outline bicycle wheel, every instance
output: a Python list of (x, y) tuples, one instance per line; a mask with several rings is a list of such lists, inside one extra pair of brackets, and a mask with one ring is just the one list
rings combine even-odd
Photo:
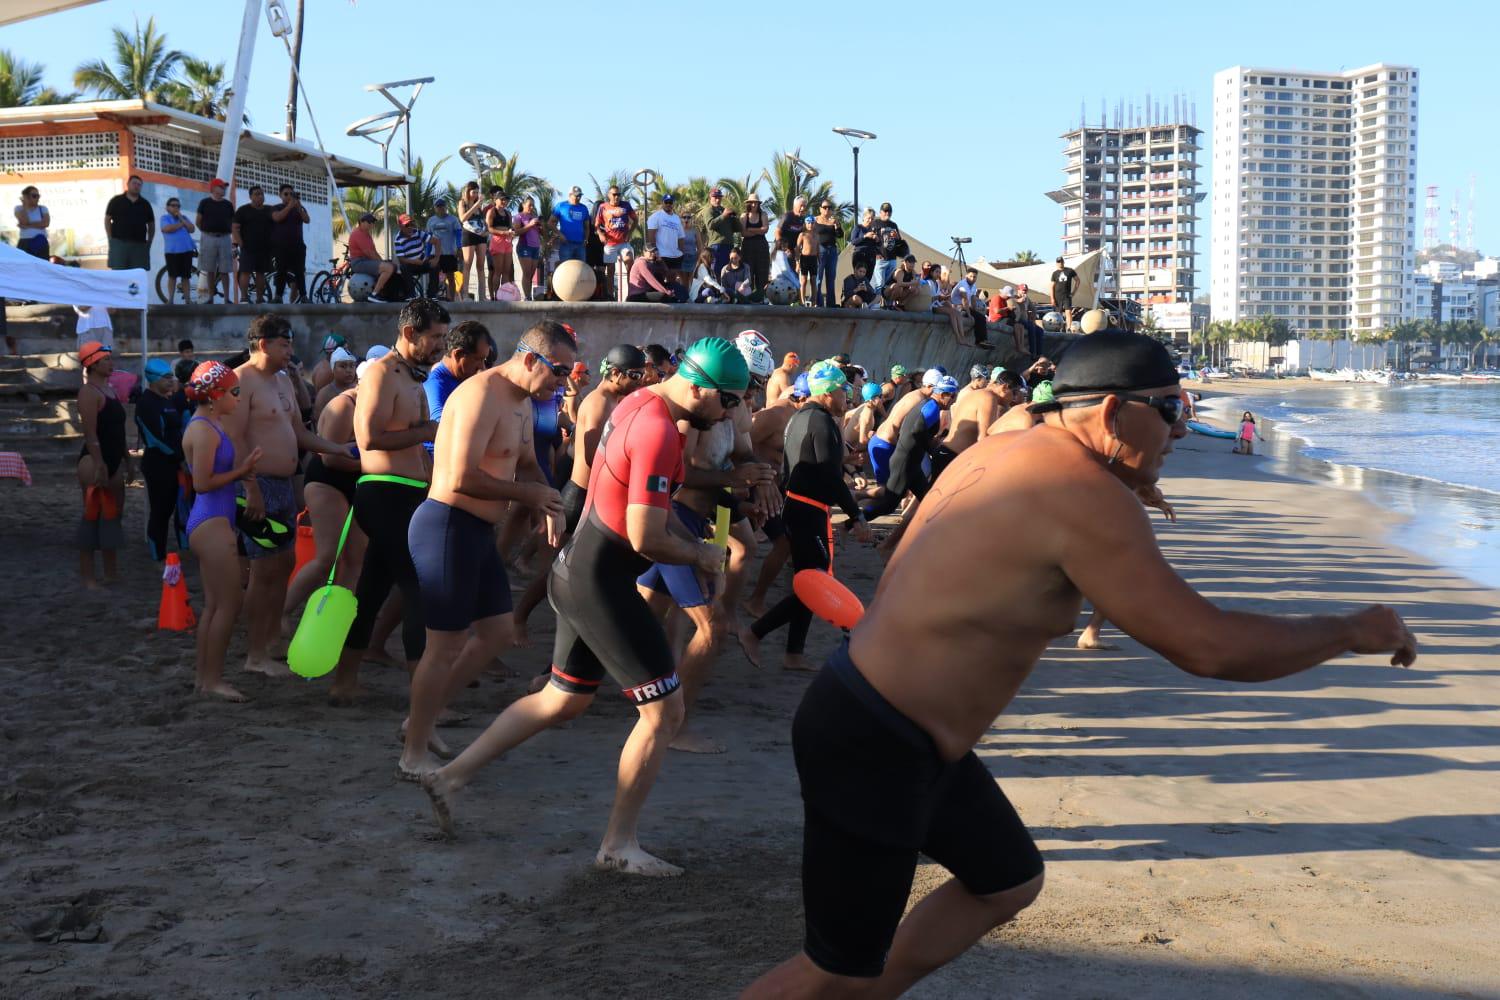
[(167, 303), (172, 289), (173, 279), (169, 278), (167, 269), (164, 265), (155, 275), (155, 289), (160, 303)]
[(310, 287), (309, 298), (312, 302), (323, 304), (331, 304), (335, 302), (330, 273), (326, 271), (320, 271), (314, 277)]

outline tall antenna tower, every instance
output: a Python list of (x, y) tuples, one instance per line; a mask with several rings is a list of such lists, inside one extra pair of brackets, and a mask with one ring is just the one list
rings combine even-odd
[(1472, 171), (1469, 180), (1469, 189), (1465, 249), (1471, 252), (1475, 252), (1475, 232), (1476, 175)]
[(1451, 201), (1449, 235), (1448, 245), (1456, 251), (1459, 247), (1459, 194), (1455, 189)]
[(1436, 248), (1438, 241), (1439, 213), (1439, 189), (1437, 185), (1429, 185), (1426, 189), (1422, 246), (1422, 251), (1431, 251)]

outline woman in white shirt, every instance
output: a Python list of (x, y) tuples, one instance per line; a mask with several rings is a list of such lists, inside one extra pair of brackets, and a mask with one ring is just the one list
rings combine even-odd
[(36, 186), (28, 186), (21, 191), (21, 202), (13, 210), (19, 231), (18, 248), (45, 261), (49, 256), (49, 245), (47, 230), (50, 225), (50, 214), (47, 208), (39, 203), (40, 193)]
[(713, 251), (703, 250), (698, 253), (697, 262), (689, 292), (689, 301), (696, 303), (715, 303), (727, 301), (729, 297), (722, 285), (713, 275)]

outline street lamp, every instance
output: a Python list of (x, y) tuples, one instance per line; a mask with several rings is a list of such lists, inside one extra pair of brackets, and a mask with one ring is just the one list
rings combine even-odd
[(849, 144), (853, 152), (853, 181), (854, 211), (856, 222), (860, 217), (861, 209), (858, 192), (859, 142), (873, 140), (877, 138), (876, 134), (863, 130), (845, 127), (835, 127), (831, 130), (844, 137)]
[[(398, 124), (404, 126), (405, 154), (405, 164), (403, 172), (409, 175), (411, 171), (411, 154), (410, 127), (411, 111), (423, 88), (426, 84), (434, 82), (433, 76), (386, 83), (365, 85), (365, 92), (378, 92), (392, 103), (401, 116)], [(404, 102), (391, 93), (391, 89), (415, 87), (409, 99)], [(406, 186), (406, 206), (408, 213), (413, 209), (412, 187), (409, 182)]]
[[(382, 167), (388, 173), (388, 150), (400, 125), (406, 116), (402, 111), (392, 110), (378, 113), (358, 120), (346, 127), (346, 135), (365, 138), (379, 146), (382, 154)], [(385, 237), (387, 255), (391, 250), (391, 232), (388, 223), (388, 208), (389, 186), (383, 184), (382, 208), (382, 229)], [(411, 201), (408, 194), (408, 206)]]
[(657, 172), (649, 168), (643, 168), (633, 174), (633, 181), (640, 191), (641, 209), (639, 216), (644, 251), (647, 234), (648, 198), (650, 187), (655, 184), (659, 176)]

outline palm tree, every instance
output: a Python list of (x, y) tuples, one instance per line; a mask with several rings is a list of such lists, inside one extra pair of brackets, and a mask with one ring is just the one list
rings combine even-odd
[[(383, 188), (360, 186), (352, 186), (342, 190), (341, 198), (344, 210), (351, 224), (356, 224), (365, 213), (373, 214), (376, 218), (374, 233), (378, 235), (381, 231), (381, 214), (380, 209), (383, 203)], [(334, 213), (332, 219), (333, 230), (335, 237), (343, 237), (347, 236), (342, 215)]]
[[(224, 120), (229, 104), (229, 88), (225, 78), (225, 62), (214, 63), (188, 56), (181, 61), (181, 77), (163, 88), (161, 97), (164, 104), (206, 118)], [(249, 115), (244, 115), (244, 123), (249, 125)]]
[[(411, 214), (420, 227), (433, 214), (436, 200), (447, 193), (435, 176), (450, 157), (445, 156), (435, 164), (430, 173), (426, 169), (422, 158), (418, 157), (406, 171), (413, 179), (411, 186), (411, 204), (407, 205), (407, 188), (393, 188), (390, 204), (391, 214)], [(508, 194), (511, 189), (506, 187)]]
[(70, 103), (76, 95), (61, 93), (42, 84), (44, 68), (41, 64), (26, 63), (7, 50), (0, 50), (0, 107), (32, 106)]
[(618, 187), (624, 197), (634, 186), (631, 172), (627, 170), (616, 170), (607, 175), (602, 185), (595, 176), (589, 173), (589, 177), (595, 189), (594, 201), (601, 202), (606, 201), (606, 193), (610, 187)]
[(1018, 264), (1030, 264), (1041, 263), (1042, 259), (1036, 252), (1029, 250), (1024, 250), (1012, 255), (1011, 262)]
[(136, 21), (134, 37), (129, 36), (119, 27), (113, 29), (114, 66), (100, 59), (82, 63), (74, 74), (74, 85), (109, 100), (126, 100), (137, 99), (154, 101), (175, 82), (174, 73), (185, 57), (183, 53), (174, 49), (167, 50), (165, 36), (157, 32), (153, 18), (149, 18), (144, 30)]
[(1416, 343), (1422, 339), (1424, 331), (1422, 322), (1408, 320), (1397, 323), (1389, 330), (1390, 337), (1397, 345), (1397, 367), (1401, 370), (1407, 370), (1409, 363), (1408, 351)]
[(1470, 370), (1481, 368), (1481, 358), (1484, 362), (1484, 367), (1488, 368), (1488, 359), (1492, 345), (1500, 336), (1500, 331), (1492, 330), (1481, 325), (1476, 322), (1477, 329), (1470, 355)]
[(800, 147), (789, 156), (784, 153), (773, 154), (771, 165), (763, 170), (761, 176), (768, 185), (763, 207), (772, 216), (782, 215), (789, 211), (798, 196), (807, 197), (810, 206), (818, 199), (831, 193), (831, 183), (825, 182), (815, 191), (809, 186), (810, 176), (793, 162), (791, 155), (800, 158)]
[(746, 198), (758, 185), (753, 183), (750, 174), (738, 179), (727, 177), (720, 178), (716, 183), (723, 193), (723, 202), (726, 209), (739, 213), (743, 211)]
[(548, 182), (541, 178), (523, 171), (518, 166), (518, 153), (512, 153), (508, 159), (503, 159), (500, 165), (485, 175), (482, 187), (486, 196), (489, 188), (495, 186), (501, 187), (512, 202), (526, 194), (536, 194), (541, 186), (547, 186)]

